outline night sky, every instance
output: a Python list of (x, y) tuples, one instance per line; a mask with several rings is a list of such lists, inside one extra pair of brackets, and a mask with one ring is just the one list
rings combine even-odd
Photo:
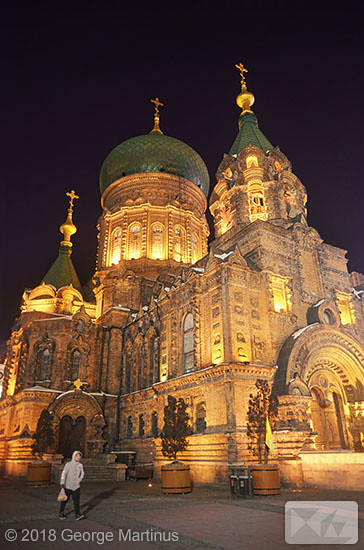
[[(2, 64), (0, 93), (1, 97), (1, 306), (0, 340), (8, 339), (14, 319), (18, 314), (22, 291), (38, 285), (57, 256), (61, 236), (58, 227), (65, 220), (67, 209), (66, 192), (74, 188), (81, 198), (76, 202), (74, 221), (79, 231), (73, 238), (73, 261), (83, 284), (93, 275), (96, 250), (96, 223), (101, 212), (98, 176), (102, 162), (111, 149), (128, 138), (150, 132), (153, 121), (153, 107), (149, 99), (158, 96), (166, 105), (161, 111), (161, 127), (165, 134), (181, 139), (197, 150), (207, 164), (213, 186), (216, 168), (236, 137), (239, 109), (234, 102), (240, 86), (239, 72), (233, 66), (241, 61), (248, 67), (247, 84), (256, 99), (254, 107), (262, 133), (292, 161), (294, 172), (306, 187), (308, 194), (308, 220), (326, 242), (349, 250), (349, 270), (364, 272), (363, 231), (364, 168), (363, 157), (363, 53), (362, 20), (358, 13), (328, 10), (322, 2), (311, 12), (306, 2), (277, 2), (267, 11), (264, 2), (226, 2), (154, 3), (147, 8), (124, 9), (121, 2), (74, 2), (72, 8), (60, 3), (28, 2), (2, 10), (0, 35)], [(293, 3), (295, 11), (285, 8)]]

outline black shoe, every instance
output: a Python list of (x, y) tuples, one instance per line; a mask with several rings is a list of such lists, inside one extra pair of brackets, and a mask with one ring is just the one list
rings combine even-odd
[(75, 520), (80, 520), (84, 518), (85, 517), (84, 514), (77, 514), (75, 518)]
[(66, 515), (65, 517), (64, 513), (60, 513), (58, 516), (58, 517), (60, 520), (64, 520), (66, 519)]

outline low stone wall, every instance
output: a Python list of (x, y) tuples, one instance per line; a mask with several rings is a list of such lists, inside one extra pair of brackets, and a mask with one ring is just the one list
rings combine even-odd
[(316, 487), (349, 490), (356, 490), (363, 487), (364, 473), (364, 453), (358, 453), (350, 451), (328, 452), (323, 451), (321, 452), (303, 452), (299, 455), (302, 461), (302, 466), (304, 485), (308, 487)]
[(281, 487), (300, 488), (304, 486), (304, 481), (302, 463), (302, 458), (285, 458), (273, 462), (278, 463), (280, 470)]

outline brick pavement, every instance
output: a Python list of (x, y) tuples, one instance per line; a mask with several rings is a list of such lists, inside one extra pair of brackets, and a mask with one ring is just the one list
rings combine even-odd
[[(280, 550), (287, 546), (284, 540), (284, 503), (289, 500), (353, 500), (358, 502), (360, 515), (359, 528), (359, 543), (349, 547), (362, 548), (364, 544), (364, 492), (325, 491), (316, 489), (305, 489), (298, 492), (283, 490), (281, 496), (255, 497), (251, 500), (232, 498), (227, 488), (198, 487), (189, 495), (162, 495), (158, 482), (148, 488), (148, 482), (90, 483), (82, 485), (81, 510), (86, 513), (87, 518), (77, 523), (74, 519), (73, 507), (70, 502), (66, 509), (68, 516), (65, 521), (58, 520), (57, 486), (39, 487), (27, 487), (23, 480), (0, 480), (0, 549), (57, 550), (68, 548), (77, 550), (103, 548), (109, 550), (157, 550), (161, 549), (186, 550), (256, 550), (265, 548)], [(15, 529), (17, 541), (6, 542), (4, 536), (6, 529)], [(320, 545), (320, 550), (342, 548), (338, 545)], [(304, 550), (315, 547), (299, 545), (299, 549)], [(178, 536), (177, 542), (171, 539)]]

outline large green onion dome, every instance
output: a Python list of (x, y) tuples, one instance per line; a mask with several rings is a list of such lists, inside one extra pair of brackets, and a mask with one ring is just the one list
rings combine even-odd
[(182, 177), (194, 183), (207, 195), (209, 188), (209, 175), (205, 163), (196, 151), (178, 139), (164, 135), (159, 131), (155, 130), (148, 134), (134, 137), (123, 142), (110, 152), (103, 163), (100, 173), (100, 189), (102, 194), (114, 182), (123, 177), (139, 173), (163, 172)]

